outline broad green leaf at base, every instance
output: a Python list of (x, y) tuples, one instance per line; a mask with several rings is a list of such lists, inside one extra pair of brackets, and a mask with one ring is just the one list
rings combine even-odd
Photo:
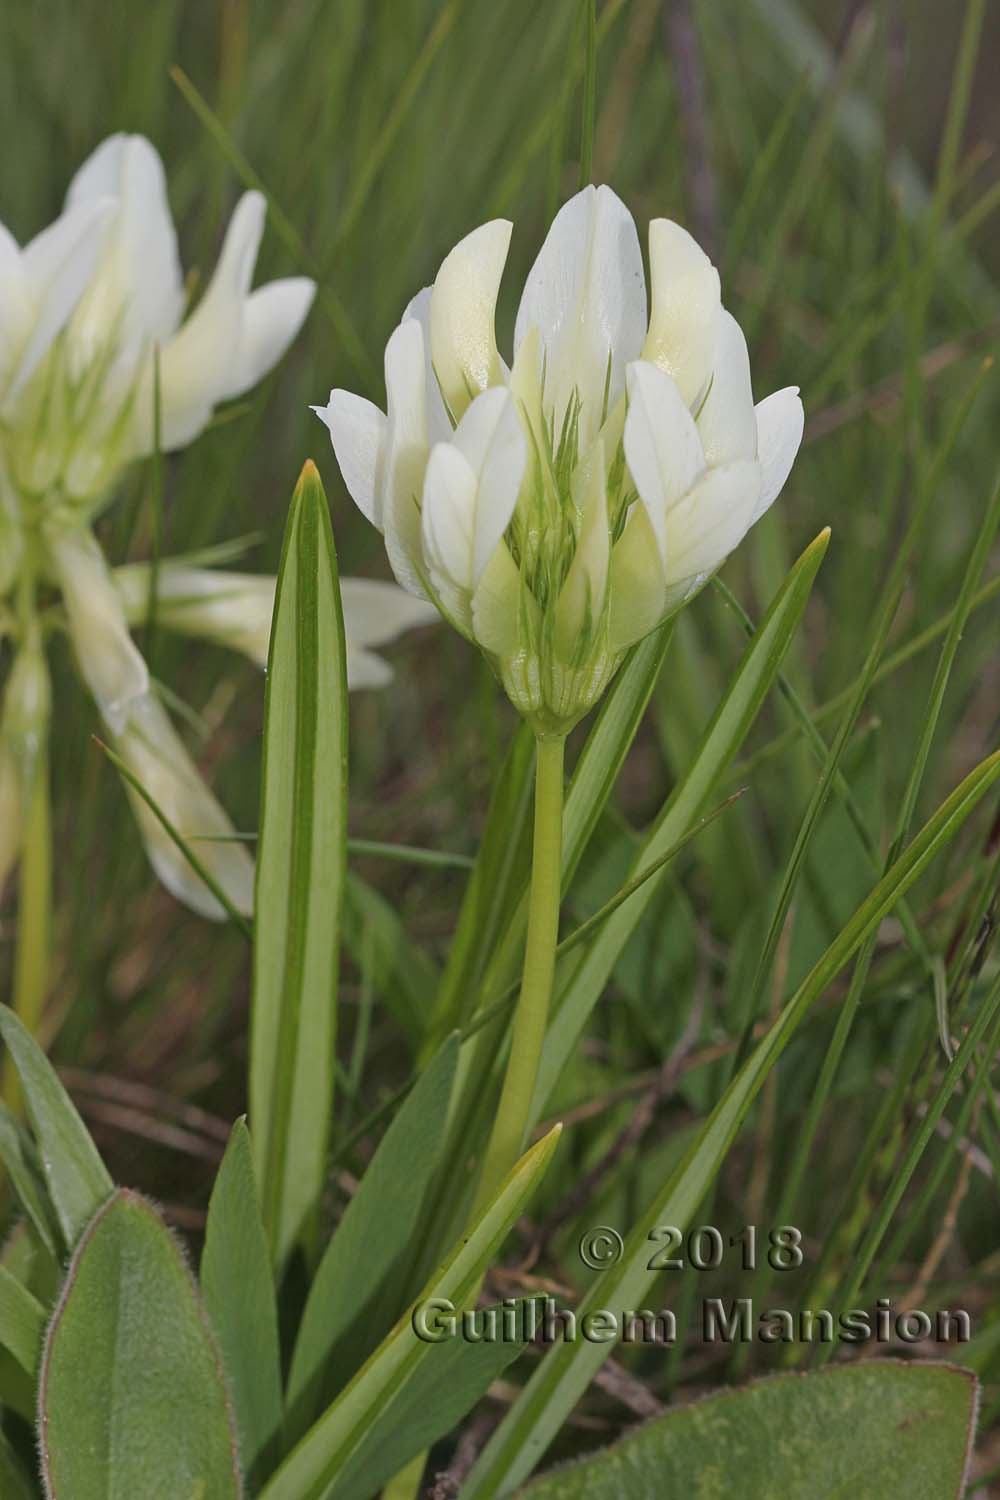
[(46, 1496), (64, 1500), (215, 1500), (238, 1500), (242, 1493), (235, 1430), (220, 1363), (192, 1279), (176, 1243), (151, 1204), (125, 1189), (117, 1191), (87, 1226), (74, 1255), (45, 1342), (38, 1396), (39, 1451)]
[(885, 1360), (865, 1362), (802, 1375), (779, 1375), (666, 1413), (598, 1455), (557, 1469), (521, 1490), (524, 1500), (689, 1500), (777, 1500), (818, 1500), (819, 1496), (880, 1500), (896, 1495), (911, 1500), (956, 1500), (962, 1494), (975, 1425), (977, 1378), (972, 1372), (948, 1365)]

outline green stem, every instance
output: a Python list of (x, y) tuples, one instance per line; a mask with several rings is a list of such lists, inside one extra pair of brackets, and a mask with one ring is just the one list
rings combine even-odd
[[(43, 1007), (48, 988), (50, 956), (52, 861), (50, 799), (47, 754), (40, 750), (34, 766), (20, 862), (18, 915), (13, 995), (15, 1011), (33, 1037), (38, 1035)], [(20, 1109), (20, 1088), (14, 1071), (5, 1058), (3, 1095), (10, 1108)]]
[(561, 889), (564, 737), (537, 740), (532, 868), (525, 956), (521, 987), (514, 1019), (510, 1053), (495, 1123), (487, 1148), (473, 1213), (480, 1212), (523, 1152), (546, 1029), (554, 974)]

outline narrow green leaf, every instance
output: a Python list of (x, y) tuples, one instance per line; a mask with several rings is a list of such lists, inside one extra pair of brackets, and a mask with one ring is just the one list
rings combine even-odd
[(340, 917), (346, 862), (347, 706), (344, 632), (335, 552), (325, 495), (315, 466), (307, 462), (293, 497), (278, 578), (268, 666), (256, 890), (249, 1094), (252, 1132), (265, 1224), (274, 1261), (280, 1266), (296, 1241), (313, 1237), (324, 1180), (332, 1104)]
[(378, 1314), (385, 1311), (386, 1293), (398, 1288), (412, 1245), (427, 1186), (436, 1168), (449, 1105), (458, 1050), (458, 1037), (450, 1037), (416, 1083), (382, 1140), (325, 1251), (306, 1302), (288, 1379), (287, 1404), (289, 1421), (285, 1436), (297, 1439), (371, 1351), (382, 1329), (394, 1320), (400, 1308), (390, 1302), (387, 1320), (380, 1322)]
[[(436, 1345), (418, 1338), (409, 1315), (404, 1316), (346, 1388), (289, 1456), (261, 1494), (261, 1500), (321, 1500), (359, 1452), (370, 1433), (395, 1404)], [(524, 1208), (552, 1157), (560, 1131), (558, 1125), (521, 1158), (488, 1206), (433, 1275), (418, 1302), (441, 1300), (460, 1308), (474, 1295), (489, 1264)]]
[[(624, 1309), (641, 1308), (658, 1274), (649, 1269), (649, 1234), (659, 1223), (686, 1227), (715, 1177), (756, 1095), (810, 1007), (1000, 777), (1000, 751), (973, 771), (945, 801), (863, 903), (811, 971), (723, 1095), (693, 1143), (627, 1239), (622, 1260), (595, 1280), (578, 1313), (581, 1318), (590, 1308)], [(597, 1369), (610, 1352), (610, 1347), (579, 1342), (560, 1345), (551, 1350), (482, 1454), (463, 1491), (463, 1500), (477, 1500), (507, 1492), (530, 1474)]]
[(81, 1118), (43, 1052), (14, 1013), (7, 1006), (0, 1006), (0, 1035), (9, 1050), (20, 1077), (29, 1117), (37, 1140), (43, 1171), (65, 1244), (70, 1249), (90, 1219), (112, 1191), (114, 1185)]
[(275, 1287), (259, 1205), (250, 1138), (244, 1119), (236, 1121), (210, 1197), (200, 1272), (201, 1291), (209, 1321), (219, 1345), (230, 1388), (243, 1465), (249, 1479), (262, 1472), (273, 1442), (280, 1430), (282, 1415), (281, 1367)]
[(38, 1396), (38, 1441), (46, 1495), (85, 1500), (134, 1500), (139, 1495), (234, 1500), (242, 1494), (236, 1435), (218, 1356), (193, 1281), (175, 1241), (149, 1202), (122, 1188), (92, 1218), (77, 1246), (45, 1341)]
[[(476, 1310), (477, 1327), (486, 1331), (481, 1342), (465, 1338), (461, 1331), (446, 1331), (440, 1342), (435, 1344), (398, 1396), (375, 1423), (329, 1493), (329, 1500), (355, 1500), (374, 1495), (416, 1455), (425, 1454), (436, 1441), (454, 1431), (503, 1371), (518, 1357), (531, 1335), (530, 1303), (506, 1301), (503, 1305)], [(491, 1319), (496, 1319), (497, 1335), (491, 1336)], [(432, 1314), (428, 1326), (433, 1330), (436, 1317)]]
[[(772, 684), (797, 629), (830, 538), (828, 529), (817, 537), (793, 567), (748, 646), (725, 695), (707, 728), (690, 767), (669, 797), (635, 859), (628, 879), (635, 881), (685, 834), (701, 813), (714, 786), (746, 736)], [(662, 875), (644, 882), (607, 920), (571, 969), (565, 963), (560, 964), (552, 1018), (543, 1053), (535, 1099), (535, 1115), (537, 1119), (620, 955), (659, 886)]]
[(26, 1374), (35, 1378), (47, 1314), (45, 1309), (5, 1266), (0, 1266), (0, 1344), (12, 1354)]
[(852, 1500), (883, 1500), (892, 1493), (913, 1500), (954, 1500), (963, 1493), (975, 1429), (978, 1383), (974, 1373), (947, 1364), (873, 1360), (808, 1375), (780, 1375), (667, 1412), (600, 1454), (560, 1468), (519, 1492), (528, 1500), (643, 1500), (738, 1492), (741, 1500), (816, 1500), (817, 1494), (850, 1496)]
[(0, 1161), (10, 1180), (11, 1187), (43, 1246), (54, 1259), (58, 1254), (58, 1231), (48, 1197), (41, 1162), (36, 1148), (27, 1131), (4, 1104), (0, 1101)]

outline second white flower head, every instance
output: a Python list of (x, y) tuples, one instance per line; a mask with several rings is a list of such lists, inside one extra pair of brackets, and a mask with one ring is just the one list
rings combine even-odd
[(434, 283), (410, 302), (385, 351), (387, 414), (350, 392), (335, 389), (319, 414), (329, 427), (344, 480), (360, 510), (383, 532), (392, 569), (406, 589), (432, 600), (491, 659), (516, 707), (542, 732), (563, 732), (598, 700), (626, 650), (696, 592), (781, 492), (801, 440), (804, 416), (796, 387), (781, 390), (754, 407), (746, 342), (737, 323), (722, 306), (718, 272), (690, 235), (671, 220), (654, 220), (649, 228), (650, 310), (637, 232), (629, 212), (611, 189), (587, 187), (560, 209), (528, 277), (516, 317), (513, 364), (508, 368), (497, 348), (493, 318), (512, 225), (499, 219), (472, 231), (445, 259)]

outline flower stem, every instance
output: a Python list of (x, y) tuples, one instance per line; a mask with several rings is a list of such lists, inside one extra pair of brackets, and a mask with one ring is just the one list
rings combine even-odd
[[(52, 864), (50, 800), (47, 755), (41, 750), (34, 766), (22, 847), (19, 880), (19, 897), (13, 996), (15, 1012), (33, 1037), (37, 1036), (49, 980)], [(21, 1105), (20, 1086), (9, 1059), (5, 1057), (3, 1095), (10, 1108), (19, 1112)]]
[(523, 1151), (546, 1029), (554, 974), (561, 889), (564, 737), (537, 740), (532, 867), (526, 947), (521, 987), (514, 1019), (510, 1053), (496, 1118), (486, 1153), (474, 1207), (475, 1214), (488, 1203)]

